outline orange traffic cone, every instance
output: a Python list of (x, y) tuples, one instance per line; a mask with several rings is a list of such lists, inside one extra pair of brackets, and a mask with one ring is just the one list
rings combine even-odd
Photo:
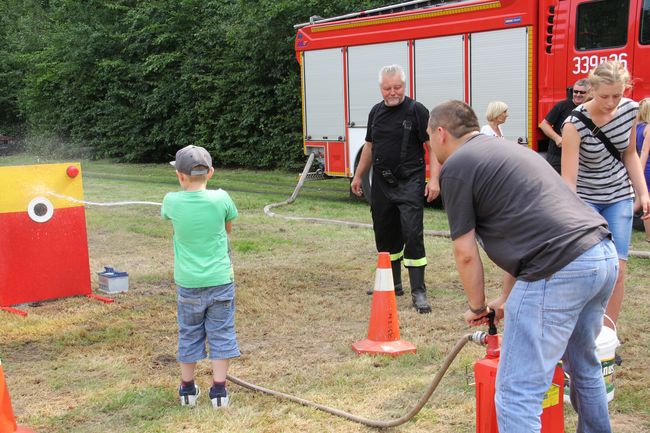
[(357, 342), (352, 345), (353, 350), (360, 354), (385, 354), (393, 356), (397, 356), (407, 353), (416, 353), (416, 347), (408, 341), (400, 340), (400, 336), (395, 294), (391, 267), (390, 254), (386, 252), (379, 252), (378, 260), (368, 332), (368, 338)]
[(17, 425), (14, 416), (8, 391), (6, 384), (1, 362), (0, 360), (0, 433), (34, 433), (33, 431)]

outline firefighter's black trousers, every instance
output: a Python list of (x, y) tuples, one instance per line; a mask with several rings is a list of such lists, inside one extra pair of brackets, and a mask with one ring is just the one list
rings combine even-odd
[(391, 254), (391, 260), (398, 260), (403, 257), (405, 267), (418, 267), (426, 265), (426, 256), (423, 235), (423, 219), (425, 179), (423, 171), (417, 173), (405, 179), (399, 179), (396, 185), (389, 185), (376, 170), (373, 170), (372, 189), (372, 201), (371, 208), (376, 245), (378, 252), (386, 251)]

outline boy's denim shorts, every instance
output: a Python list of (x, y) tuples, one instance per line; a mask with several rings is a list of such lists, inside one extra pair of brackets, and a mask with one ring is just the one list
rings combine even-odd
[(178, 337), (178, 361), (186, 363), (196, 362), (207, 357), (206, 346), (206, 340), (209, 348), (209, 359), (214, 360), (228, 359), (240, 356), (240, 353), (235, 333), (234, 318), (235, 307), (234, 298), (234, 282), (223, 285), (203, 288), (184, 288), (177, 285), (177, 306), (179, 330)]

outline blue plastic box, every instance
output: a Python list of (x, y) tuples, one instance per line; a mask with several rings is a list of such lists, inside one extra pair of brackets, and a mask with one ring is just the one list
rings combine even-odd
[(99, 290), (106, 293), (116, 293), (128, 291), (128, 273), (115, 270), (114, 268), (106, 266), (104, 271), (98, 273), (99, 279)]

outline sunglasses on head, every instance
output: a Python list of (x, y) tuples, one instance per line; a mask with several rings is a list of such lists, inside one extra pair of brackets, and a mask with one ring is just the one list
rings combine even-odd
[(588, 93), (586, 91), (578, 90), (573, 90), (573, 94), (584, 94)]

